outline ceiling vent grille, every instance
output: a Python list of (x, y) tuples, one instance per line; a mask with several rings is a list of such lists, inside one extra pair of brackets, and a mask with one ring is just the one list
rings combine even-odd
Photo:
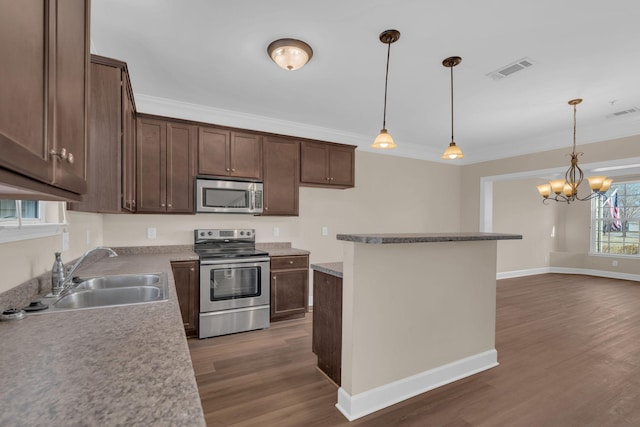
[(610, 119), (620, 117), (627, 116), (630, 114), (635, 114), (640, 112), (640, 107), (632, 107), (628, 109), (615, 112), (606, 116), (604, 116), (608, 119)]
[(491, 72), (485, 75), (495, 80), (498, 80), (509, 76), (517, 72), (533, 66), (535, 62), (529, 58), (523, 58), (503, 67), (495, 71)]

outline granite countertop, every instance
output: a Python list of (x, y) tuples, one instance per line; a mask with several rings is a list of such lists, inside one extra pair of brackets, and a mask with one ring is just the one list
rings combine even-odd
[(269, 255), (274, 257), (279, 256), (309, 255), (311, 251), (296, 248), (292, 248), (290, 242), (265, 242), (261, 243), (256, 243), (256, 249), (267, 251)]
[(437, 242), (468, 241), (499, 240), (511, 240), (522, 239), (522, 235), (513, 234), (497, 233), (467, 232), (456, 232), (454, 233), (411, 233), (369, 234), (337, 234), (337, 240), (349, 241), (351, 242), (371, 244), (395, 244), (414, 243)]
[(1, 349), (0, 354), (0, 396), (0, 425), (52, 425), (202, 426), (206, 426), (178, 303), (170, 261), (198, 260), (194, 252), (144, 255), (122, 255), (85, 265), (77, 271), (80, 276), (139, 273), (167, 272), (169, 280), (169, 300), (161, 302), (32, 315), (18, 321), (0, 322)]
[(342, 278), (343, 276), (343, 262), (333, 262), (331, 263), (325, 263), (311, 264), (311, 269), (327, 274), (337, 277)]

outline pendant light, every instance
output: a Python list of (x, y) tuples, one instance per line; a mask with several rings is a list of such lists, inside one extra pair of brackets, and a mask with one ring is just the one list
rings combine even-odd
[(267, 48), (268, 53), (271, 58), (277, 65), (286, 70), (291, 71), (301, 68), (313, 57), (313, 49), (306, 43), (300, 40), (288, 38), (274, 40)]
[[(606, 192), (609, 188), (613, 180), (604, 176), (593, 176), (587, 178), (592, 192), (587, 196), (581, 199), (578, 195), (578, 188), (582, 182), (584, 177), (584, 173), (578, 165), (578, 157), (584, 153), (576, 153), (576, 106), (582, 102), (582, 99), (574, 99), (567, 102), (573, 107), (573, 147), (571, 155), (571, 163), (569, 169), (566, 171), (564, 179), (552, 180), (545, 184), (538, 185), (537, 190), (542, 197), (545, 204), (550, 200), (569, 203), (576, 200), (582, 201), (586, 201), (598, 196), (604, 196)], [(554, 197), (550, 197), (551, 193), (555, 193)]]
[(389, 67), (390, 49), (391, 44), (397, 41), (400, 36), (400, 32), (394, 29), (390, 29), (382, 32), (379, 36), (381, 42), (388, 45), (388, 49), (386, 66), (385, 87), (383, 117), (383, 126), (379, 134), (375, 139), (371, 147), (378, 149), (392, 149), (397, 147), (391, 135), (387, 132), (386, 125), (386, 115), (387, 93), (387, 87)]
[(453, 91), (453, 67), (457, 66), (461, 61), (461, 57), (455, 56), (444, 59), (441, 64), (446, 67), (450, 68), (451, 77), (450, 82), (451, 80), (451, 141), (449, 145), (440, 158), (448, 160), (460, 159), (464, 157), (464, 156), (460, 148), (456, 146), (456, 144), (454, 141), (454, 111), (453, 104), (454, 106)]

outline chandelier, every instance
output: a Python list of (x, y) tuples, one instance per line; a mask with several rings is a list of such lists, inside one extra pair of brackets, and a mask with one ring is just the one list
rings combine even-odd
[(578, 189), (584, 178), (584, 174), (582, 170), (578, 165), (578, 156), (582, 155), (582, 152), (576, 153), (576, 106), (582, 102), (582, 99), (574, 99), (567, 102), (573, 106), (574, 119), (573, 122), (573, 149), (571, 155), (571, 164), (565, 175), (564, 179), (551, 180), (549, 183), (538, 185), (537, 189), (539, 193), (543, 198), (543, 203), (547, 204), (548, 200), (554, 200), (557, 202), (563, 202), (570, 203), (576, 200), (583, 201), (591, 200), (595, 197), (604, 195), (611, 185), (613, 180), (604, 176), (592, 176), (587, 178), (592, 192), (587, 196), (583, 198), (578, 196)]
[(449, 160), (460, 159), (464, 157), (463, 153), (454, 141), (454, 109), (453, 86), (453, 67), (457, 66), (461, 61), (461, 57), (454, 56), (444, 59), (441, 64), (446, 67), (450, 68), (451, 96), (451, 141), (449, 145), (444, 152), (441, 157), (442, 159)]
[(382, 32), (379, 36), (380, 41), (388, 46), (386, 68), (384, 98), (383, 117), (383, 125), (381, 131), (375, 139), (371, 147), (377, 149), (391, 149), (396, 148), (397, 145), (386, 129), (386, 117), (387, 95), (387, 89), (389, 69), (390, 48), (391, 44), (396, 42), (400, 37), (400, 32), (394, 29), (390, 29)]

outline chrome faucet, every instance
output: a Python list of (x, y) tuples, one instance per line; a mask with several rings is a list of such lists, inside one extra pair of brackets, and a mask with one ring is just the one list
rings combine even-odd
[(74, 273), (83, 263), (87, 257), (95, 252), (102, 250), (109, 253), (109, 257), (113, 257), (118, 256), (116, 252), (112, 249), (108, 247), (96, 247), (87, 251), (80, 257), (78, 261), (69, 268), (67, 272), (63, 283), (62, 284), (62, 289), (59, 293), (60, 296), (63, 296), (68, 293), (68, 291), (74, 287)]

